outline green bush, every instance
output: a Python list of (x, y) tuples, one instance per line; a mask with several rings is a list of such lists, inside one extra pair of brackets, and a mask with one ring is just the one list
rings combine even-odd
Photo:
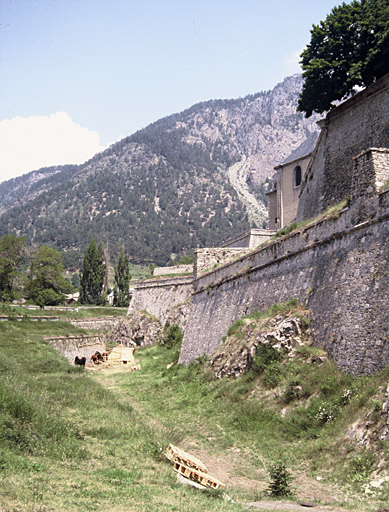
[(265, 383), (268, 387), (273, 388), (277, 386), (281, 381), (283, 376), (283, 372), (282, 367), (279, 361), (272, 361), (265, 369), (263, 374), (263, 378)]
[[(252, 370), (256, 375), (260, 375), (265, 371), (267, 367), (276, 362), (280, 362), (282, 358), (282, 354), (272, 347), (268, 345), (260, 344), (257, 348), (256, 353), (253, 359)], [(272, 371), (270, 369), (269, 373)]]
[(287, 404), (300, 399), (302, 394), (299, 380), (293, 380), (288, 382), (283, 398), (284, 402)]
[(180, 347), (183, 337), (183, 333), (180, 328), (177, 324), (169, 325), (167, 322), (164, 329), (164, 333), (162, 343), (166, 348), (170, 349)]
[(318, 411), (316, 415), (316, 418), (320, 426), (322, 426), (335, 420), (339, 412), (339, 408), (338, 405), (328, 402), (323, 402)]
[(64, 301), (64, 297), (63, 295), (56, 292), (55, 290), (51, 289), (46, 289), (41, 291), (38, 295), (36, 299), (36, 304), (42, 308), (46, 305), (57, 305)]
[(271, 496), (287, 496), (293, 494), (291, 487), (292, 478), (284, 462), (278, 461), (271, 465), (269, 472), (270, 477), (270, 481), (268, 491)]
[(236, 321), (228, 328), (227, 332), (227, 336), (231, 336), (239, 331), (242, 326), (243, 328), (244, 322), (242, 319), (240, 319)]

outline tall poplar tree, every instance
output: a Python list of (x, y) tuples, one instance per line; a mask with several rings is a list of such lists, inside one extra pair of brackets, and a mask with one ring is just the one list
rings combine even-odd
[(80, 280), (80, 304), (92, 304), (99, 305), (104, 304), (104, 299), (103, 288), (106, 269), (104, 258), (104, 251), (101, 241), (97, 246), (94, 238), (87, 248), (84, 256)]
[(130, 301), (129, 289), (129, 285), (131, 277), (129, 270), (129, 259), (128, 255), (124, 253), (124, 250), (122, 246), (115, 268), (114, 281), (115, 281), (114, 290), (114, 306), (124, 307), (128, 306)]

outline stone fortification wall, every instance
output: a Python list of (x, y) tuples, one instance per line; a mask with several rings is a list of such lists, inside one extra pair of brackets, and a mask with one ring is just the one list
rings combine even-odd
[(99, 318), (95, 318), (75, 319), (68, 319), (71, 324), (84, 329), (97, 330), (107, 330), (111, 328), (119, 322), (120, 317), (103, 317)]
[(261, 310), (294, 297), (307, 304), (311, 312), (313, 336), (317, 343), (325, 348), (341, 369), (349, 372), (369, 374), (385, 366), (389, 360), (388, 326), (389, 322), (389, 224), (389, 192), (383, 192), (370, 201), (370, 209), (375, 213), (367, 221), (360, 218), (358, 208), (347, 208), (336, 218), (319, 221), (253, 252), (237, 261), (217, 269), (211, 274), (204, 275), (197, 280), (197, 289), (193, 294), (189, 318), (185, 333), (179, 362), (186, 364), (203, 354), (212, 354), (219, 345), (229, 326), (237, 319), (253, 310)]
[(351, 192), (351, 203), (362, 197), (365, 202), (366, 196), (374, 196), (389, 179), (389, 149), (385, 148), (370, 148), (353, 158), (354, 167), (353, 174)]
[(74, 360), (76, 356), (80, 357), (85, 357), (89, 363), (91, 357), (96, 351), (103, 352), (106, 350), (104, 338), (99, 336), (63, 336), (59, 337), (47, 338), (48, 343), (61, 353), (70, 363), (74, 364)]
[(167, 267), (156, 267), (153, 272), (153, 276), (164, 276), (174, 274), (192, 273), (193, 271), (193, 264), (189, 264), (191, 265), (179, 265)]
[(192, 289), (193, 280), (192, 276), (184, 277), (166, 278), (147, 280), (136, 283), (132, 299), (128, 310), (128, 314), (132, 314), (138, 311), (145, 310), (153, 315), (163, 324), (164, 324), (168, 316), (170, 309), (185, 302), (190, 296)]
[(389, 74), (366, 89), (357, 94), (330, 112), (325, 119), (319, 122), (321, 133), (302, 185), (297, 216), (298, 221), (316, 216), (330, 206), (351, 195), (353, 167), (352, 158), (371, 147), (380, 148), (389, 147), (389, 119), (388, 115), (389, 107)]
[(252, 229), (247, 232), (232, 238), (224, 242), (220, 247), (227, 248), (239, 248), (246, 247), (249, 249), (253, 249), (259, 245), (266, 241), (272, 236), (275, 232), (264, 229)]
[(195, 280), (202, 274), (212, 270), (214, 268), (247, 253), (250, 250), (247, 248), (221, 248), (204, 248), (195, 250), (194, 270), (193, 279)]

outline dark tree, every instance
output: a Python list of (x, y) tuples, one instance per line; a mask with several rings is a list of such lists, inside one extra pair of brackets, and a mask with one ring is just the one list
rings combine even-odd
[(40, 247), (33, 256), (30, 268), (31, 276), (29, 298), (33, 300), (42, 307), (45, 305), (54, 305), (63, 302), (64, 298), (64, 294), (73, 292), (73, 287), (62, 275), (63, 271), (62, 256), (60, 252), (46, 245)]
[(301, 54), (301, 61), (305, 81), (298, 105), (298, 110), (306, 113), (306, 117), (310, 116), (313, 111), (320, 113), (332, 109), (334, 101), (343, 99), (357, 91), (358, 87), (366, 87), (382, 76), (389, 72), (389, 0), (355, 0), (350, 4), (346, 4), (333, 8), (327, 18), (318, 25), (313, 25), (310, 42)]
[(105, 267), (103, 246), (101, 242), (97, 245), (94, 238), (87, 248), (84, 256), (80, 280), (80, 304), (104, 304), (104, 298), (103, 289), (105, 274)]
[(129, 289), (129, 285), (131, 277), (129, 270), (129, 258), (127, 254), (124, 254), (124, 250), (122, 246), (115, 268), (115, 272), (114, 279), (115, 283), (114, 288), (114, 306), (124, 307), (128, 306), (130, 301)]
[(7, 234), (0, 238), (0, 300), (13, 300), (14, 296), (15, 280), (18, 274), (19, 268), (24, 258), (26, 242), (26, 237), (17, 237), (12, 234)]

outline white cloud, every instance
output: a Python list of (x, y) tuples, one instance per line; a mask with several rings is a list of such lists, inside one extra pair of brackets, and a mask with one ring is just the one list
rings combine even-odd
[(48, 166), (67, 164), (79, 164), (84, 162), (105, 148), (100, 143), (100, 136), (98, 132), (90, 130), (75, 123), (66, 112), (58, 112), (47, 116), (17, 117), (0, 121), (0, 182), (26, 173), (33, 170)]

